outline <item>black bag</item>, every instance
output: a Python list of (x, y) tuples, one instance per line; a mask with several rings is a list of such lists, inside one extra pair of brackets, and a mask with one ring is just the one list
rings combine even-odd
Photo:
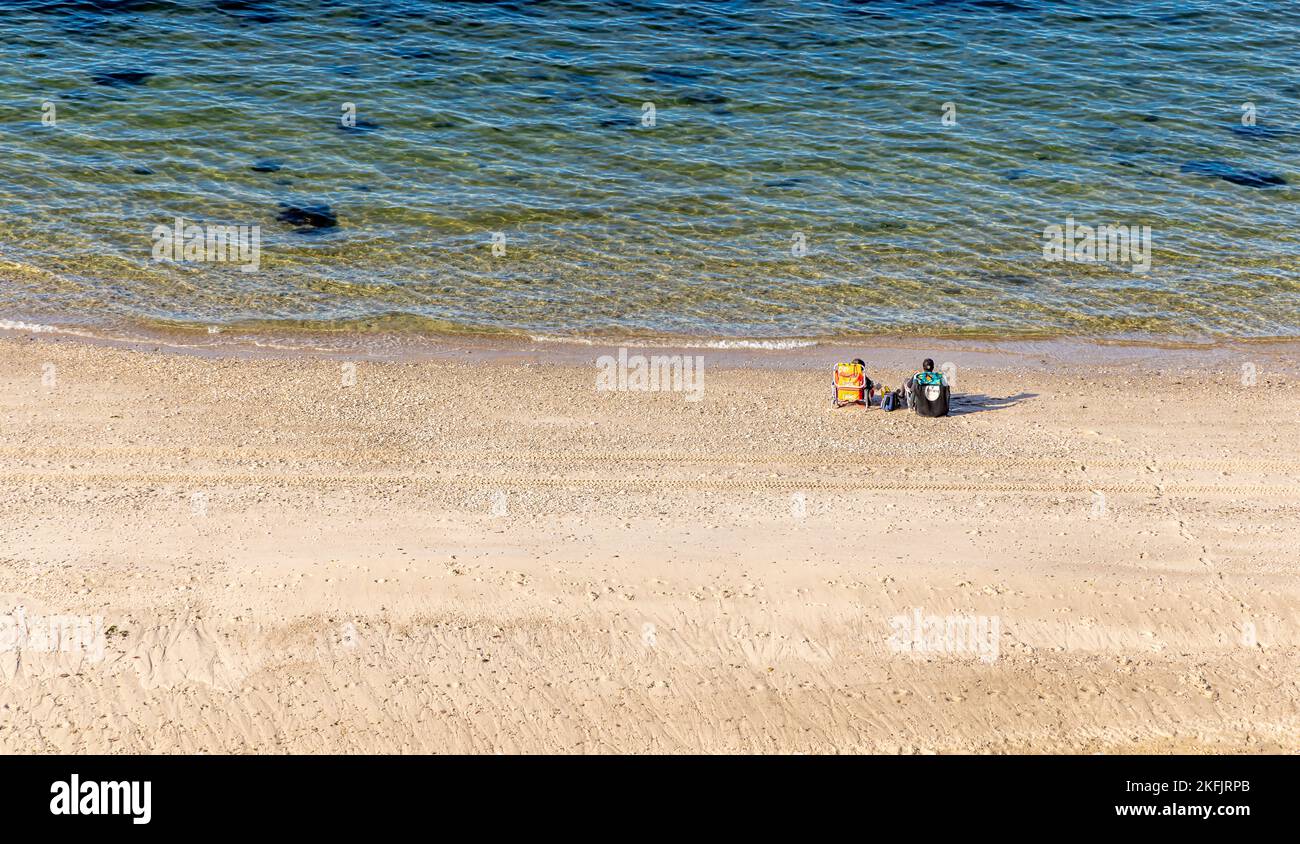
[(933, 384), (919, 383), (922, 379), (914, 377), (909, 384), (908, 397), (908, 404), (917, 415), (925, 417), (941, 417), (949, 414), (950, 388), (946, 383)]

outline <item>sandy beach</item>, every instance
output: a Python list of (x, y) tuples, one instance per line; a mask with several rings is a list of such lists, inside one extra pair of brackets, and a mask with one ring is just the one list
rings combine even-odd
[[(1293, 752), (1300, 749), (1300, 455), (1300, 396), (1292, 346), (1165, 358), (1153, 351), (1083, 364), (948, 348), (959, 398), (949, 419), (829, 406), (831, 350), (753, 353), (749, 362), (703, 350), (707, 373), (698, 402), (679, 392), (598, 392), (592, 359), (610, 349), (387, 362), (277, 356), (218, 357), (106, 346), (12, 333), (0, 340), (0, 613), (24, 623), (69, 616), (102, 620), (102, 650), (0, 640), (0, 750), (7, 753), (638, 752), (912, 753)], [(905, 347), (870, 372), (897, 387), (919, 354)]]

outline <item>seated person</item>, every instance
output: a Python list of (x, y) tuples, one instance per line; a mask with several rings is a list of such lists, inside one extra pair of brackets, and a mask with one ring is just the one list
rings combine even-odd
[(927, 358), (923, 361), (922, 372), (910, 377), (907, 381), (905, 386), (908, 392), (910, 392), (919, 375), (923, 376), (927, 373), (931, 373), (931, 376), (922, 378), (922, 383), (931, 383), (931, 378), (937, 378), (937, 383), (945, 383), (942, 373), (934, 373), (934, 363), (933, 359)]
[(866, 367), (865, 361), (860, 358), (855, 358), (850, 362), (862, 367), (864, 374), (864, 385), (868, 398), (871, 394), (874, 386), (870, 377), (865, 375)]
[(905, 391), (907, 403), (918, 415), (930, 417), (947, 416), (949, 411), (950, 387), (942, 373), (934, 371), (934, 361), (928, 358), (923, 361), (923, 371), (915, 374), (906, 382)]

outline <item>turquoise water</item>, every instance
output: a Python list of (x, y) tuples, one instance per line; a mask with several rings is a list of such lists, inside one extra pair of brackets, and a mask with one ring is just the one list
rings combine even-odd
[[(420, 332), (507, 332), (560, 337), (670, 335), (740, 338), (841, 337), (875, 333), (1033, 335), (1300, 337), (1300, 73), (1300, 6), (1267, 2), (723, 2), (186, 2), (0, 2), (0, 320), (70, 324)], [(180, 216), (199, 224), (260, 226), (259, 271), (224, 263), (154, 261), (152, 231)], [(1067, 222), (1150, 226), (1151, 268), (1045, 260), (1043, 230)], [(315, 228), (284, 206), (316, 207)], [(356, 127), (341, 126), (345, 102), (355, 105)]]

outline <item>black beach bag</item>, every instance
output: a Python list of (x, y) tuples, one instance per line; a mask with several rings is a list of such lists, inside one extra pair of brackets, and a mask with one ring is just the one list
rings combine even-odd
[(925, 372), (916, 374), (912, 380), (908, 397), (908, 404), (917, 415), (925, 417), (940, 417), (949, 415), (950, 395), (950, 388), (939, 373)]

